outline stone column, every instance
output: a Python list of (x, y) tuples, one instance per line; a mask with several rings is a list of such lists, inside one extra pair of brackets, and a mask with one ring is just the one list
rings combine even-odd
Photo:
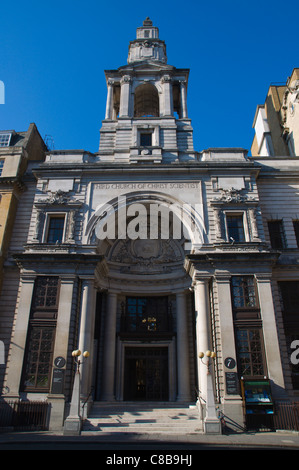
[(82, 283), (81, 309), (80, 318), (79, 343), (78, 348), (81, 352), (88, 351), (90, 354), (89, 358), (83, 359), (83, 355), (80, 356), (80, 360), (83, 361), (80, 367), (81, 377), (81, 395), (83, 399), (87, 398), (90, 392), (91, 380), (91, 375), (93, 359), (93, 343), (94, 335), (95, 313), (95, 295), (96, 291), (94, 285), (94, 278), (85, 278)]
[(108, 89), (107, 95), (106, 110), (105, 119), (112, 119), (113, 107), (113, 84), (114, 84), (113, 80), (108, 79), (108, 85), (107, 83)]
[[(242, 426), (244, 425), (244, 418), (242, 402), (240, 391), (235, 394), (229, 394), (226, 385), (226, 374), (231, 373), (237, 373), (237, 362), (234, 329), (231, 294), (231, 284), (230, 286), (231, 274), (222, 272), (216, 275), (219, 318), (220, 327), (219, 329), (221, 337), (221, 356), (223, 363), (222, 365), (224, 373), (224, 394), (222, 398), (223, 408), (223, 412), (237, 423)], [(234, 368), (228, 368), (225, 363), (225, 358), (232, 358), (235, 360), (235, 364)], [(220, 359), (218, 357), (214, 360), (218, 361), (220, 367)]]
[(267, 274), (256, 274), (256, 278), (257, 282), (260, 308), (263, 328), (263, 333), (267, 363), (268, 374), (272, 384), (272, 391), (275, 399), (286, 399), (286, 395), (280, 350), (277, 331), (275, 314), (273, 302), (271, 283), (271, 274), (265, 273)]
[(115, 399), (114, 394), (115, 365), (116, 345), (116, 324), (117, 302), (117, 294), (113, 292), (109, 292), (108, 295), (105, 322), (104, 356), (103, 376), (102, 385), (102, 400), (107, 401), (112, 401)]
[(187, 108), (187, 97), (186, 86), (186, 82), (187, 81), (184, 80), (180, 81), (181, 99), (181, 116), (182, 118), (186, 118), (188, 117)]
[(178, 388), (177, 401), (191, 401), (190, 388), (190, 367), (189, 363), (190, 359), (189, 356), (188, 333), (187, 313), (186, 304), (186, 296), (184, 292), (180, 292), (176, 294), (176, 310), (177, 332), (177, 372)]
[(209, 336), (210, 336), (208, 319), (209, 319), (209, 300), (208, 287), (209, 277), (204, 277), (200, 279), (198, 277), (194, 282), (195, 315), (196, 323), (196, 340), (197, 352), (196, 350), (197, 358), (198, 384), (200, 393), (204, 400), (206, 399), (207, 383), (207, 375), (206, 366), (202, 364), (198, 357), (200, 351), (204, 352), (210, 349), (210, 345)]
[[(66, 276), (61, 276), (60, 283), (59, 302), (57, 320), (53, 358), (54, 361), (56, 357), (63, 357), (66, 361), (68, 352), (69, 342), (70, 322), (72, 310), (72, 301), (74, 284), (76, 277), (73, 275)], [(49, 393), (48, 400), (51, 404), (51, 410), (49, 428), (51, 430), (55, 430), (60, 429), (63, 425), (64, 414), (65, 396), (62, 389), (61, 393)], [(65, 371), (65, 365), (63, 369)]]
[(9, 391), (6, 395), (6, 398), (18, 397), (19, 395), (21, 378), (27, 335), (34, 285), (36, 275), (27, 275), (23, 274), (21, 277), (21, 288), (14, 333), (11, 344), (9, 364), (7, 370), (7, 374), (6, 385)]
[(120, 83), (121, 83), (120, 102), (120, 106), (119, 117), (128, 117), (130, 112), (130, 92), (131, 84), (130, 86), (131, 81), (131, 77), (128, 75), (124, 75), (126, 76), (123, 76)]
[(163, 115), (168, 116), (173, 116), (173, 103), (172, 84), (172, 80), (170, 76), (165, 74), (162, 78), (163, 87), (164, 105)]

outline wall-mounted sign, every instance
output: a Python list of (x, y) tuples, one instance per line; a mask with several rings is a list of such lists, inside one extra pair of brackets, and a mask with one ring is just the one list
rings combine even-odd
[(226, 367), (229, 369), (233, 369), (236, 365), (236, 363), (235, 359), (231, 357), (227, 357), (224, 362)]
[(57, 357), (56, 357), (54, 361), (54, 365), (58, 368), (63, 368), (66, 362), (64, 358), (60, 356), (59, 356)]
[(236, 372), (227, 372), (225, 373), (226, 385), (226, 391), (228, 395), (235, 395), (239, 394), (239, 383), (238, 376)]
[(54, 394), (62, 394), (64, 389), (64, 374), (65, 370), (61, 369), (53, 369), (52, 387), (51, 392)]

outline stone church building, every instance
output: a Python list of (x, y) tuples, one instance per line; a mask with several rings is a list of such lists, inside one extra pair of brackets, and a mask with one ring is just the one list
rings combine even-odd
[[(81, 362), (81, 402), (87, 415), (95, 402), (130, 402), (197, 405), (199, 422), (206, 420), (217, 433), (219, 410), (242, 426), (245, 420), (246, 383), (267, 389), (266, 404), (295, 397), (298, 374), (289, 361), (290, 340), (299, 339), (299, 322), (290, 310), (285, 322), (286, 298), (295, 293), (298, 283), (298, 249), (294, 222), (299, 218), (298, 189), (298, 161), (296, 157), (249, 157), (246, 150), (238, 148), (213, 148), (199, 152), (193, 148), (193, 129), (187, 106), (189, 70), (168, 65), (165, 42), (159, 38), (158, 28), (147, 18), (137, 30), (137, 38), (129, 43), (127, 64), (114, 70), (106, 70), (107, 102), (101, 127), (98, 153), (79, 150), (48, 151), (44, 162), (33, 167), (34, 182), (23, 196), (24, 203), (19, 207), (7, 263), (9, 274), (4, 281), (0, 307), (12, 334), (7, 354), (7, 364), (3, 381), (6, 399), (19, 398), (49, 401), (51, 405), (50, 429), (61, 429), (69, 412), (74, 380), (74, 350), (88, 351), (90, 356)], [(281, 219), (285, 230), (284, 246), (272, 244), (282, 237)], [(9, 295), (15, 302), (6, 302)]]

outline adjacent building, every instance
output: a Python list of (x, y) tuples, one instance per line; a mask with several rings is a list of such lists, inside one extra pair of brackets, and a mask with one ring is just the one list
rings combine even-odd
[[(295, 308), (298, 273), (297, 219), (299, 214), (297, 157), (286, 154), (277, 159), (265, 154), (250, 157), (244, 148), (212, 148), (198, 152), (193, 148), (193, 130), (187, 107), (189, 70), (167, 64), (166, 45), (159, 37), (158, 29), (148, 17), (137, 31), (136, 39), (130, 42), (127, 64), (114, 70), (106, 70), (107, 105), (100, 132), (99, 150), (95, 153), (79, 150), (49, 151), (44, 162), (34, 166), (36, 188), (31, 205), (23, 206), (22, 215), (29, 222), (23, 246), (10, 244), (11, 257), (21, 271), (16, 305), (4, 306), (1, 315), (14, 325), (5, 374), (6, 399), (17, 398), (47, 400), (51, 403), (51, 429), (61, 429), (69, 412), (74, 380), (74, 350), (89, 351), (90, 355), (81, 365), (81, 400), (87, 411), (96, 402), (152, 402), (197, 404), (199, 420), (206, 432), (220, 432), (218, 414), (219, 410), (242, 426), (246, 418), (247, 400), (251, 390), (256, 397), (262, 393), (269, 413), (273, 402), (293, 399), (298, 392), (297, 372), (290, 361), (289, 349), (299, 331)], [(214, 353), (210, 358), (205, 355), (208, 350)]]
[(298, 114), (299, 92), (299, 69), (295, 68), (285, 84), (271, 84), (264, 104), (257, 106), (256, 112), (253, 124), (255, 134), (251, 149), (252, 156), (298, 156), (299, 152), (299, 121)]

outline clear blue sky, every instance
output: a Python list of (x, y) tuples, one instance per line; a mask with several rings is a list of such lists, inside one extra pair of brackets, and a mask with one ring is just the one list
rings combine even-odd
[(51, 135), (56, 149), (83, 149), (93, 152), (98, 151), (100, 122), (104, 119), (106, 98), (105, 69), (114, 69), (126, 64), (129, 41), (136, 38), (136, 29), (148, 15), (160, 32), (160, 38), (166, 41), (168, 63), (179, 68), (190, 68), (188, 95), (188, 110), (194, 129), (194, 144), (197, 151), (213, 147), (241, 147), (249, 149), (253, 138), (252, 123), (257, 105), (264, 102), (269, 85), (274, 82), (285, 82), (295, 67), (299, 67), (298, 0), (285, 2), (254, 0), (201, 1), (153, 0), (149, 2), (110, 0), (79, 0), (23, 1), (4, 2), (1, 9), (0, 45), (0, 79), (5, 83), (5, 104), (0, 105), (0, 129), (26, 130), (31, 122), (35, 122), (42, 136)]

